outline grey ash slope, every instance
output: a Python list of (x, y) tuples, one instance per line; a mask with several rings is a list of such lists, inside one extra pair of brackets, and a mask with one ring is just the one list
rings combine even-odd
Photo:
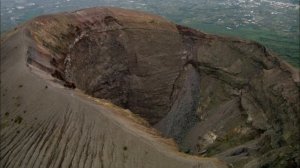
[(76, 90), (70, 90), (63, 87), (78, 88), (88, 95), (108, 100), (143, 117), (166, 137), (173, 138), (184, 152), (201, 156), (218, 157), (236, 167), (291, 167), (299, 165), (299, 129), (299, 70), (294, 70), (258, 43), (225, 37), (210, 35), (172, 23), (158, 16), (136, 11), (113, 8), (92, 8), (68, 13), (63, 13), (39, 17), (27, 23), (21, 28), (2, 38), (1, 45), (1, 93), (3, 93), (1, 101), (1, 134), (4, 140), (1, 144), (1, 161), (4, 167), (17, 167), (21, 165), (55, 167), (75, 166), (132, 167), (223, 167), (225, 163), (209, 158), (199, 158), (177, 153), (165, 145), (161, 139), (150, 133), (150, 129), (131, 121), (137, 119), (124, 110), (94, 103)]

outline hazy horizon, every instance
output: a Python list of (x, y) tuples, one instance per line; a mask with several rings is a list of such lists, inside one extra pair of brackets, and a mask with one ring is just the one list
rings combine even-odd
[(172, 0), (162, 2), (158, 0), (128, 0), (124, 1), (120, 0), (33, 0), (1, 0), (1, 33), (5, 32), (21, 23), (40, 15), (65, 11), (70, 11), (85, 8), (99, 6), (112, 6), (145, 11), (160, 15), (178, 24), (184, 25), (210, 33), (225, 35), (231, 35), (257, 41), (278, 53), (294, 66), (299, 67), (299, 0), (226, 0), (222, 1), (214, 0)]

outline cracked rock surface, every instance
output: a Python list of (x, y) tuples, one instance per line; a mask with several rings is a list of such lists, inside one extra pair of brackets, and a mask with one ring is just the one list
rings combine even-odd
[[(235, 167), (299, 167), (299, 72), (262, 46), (255, 42), (207, 34), (168, 21), (161, 17), (147, 13), (116, 8), (91, 8), (72, 12), (37, 17), (5, 35), (1, 39), (1, 167), (155, 167), (225, 167), (229, 165)], [(165, 137), (174, 139), (181, 151), (198, 157), (177, 152), (172, 141), (164, 139), (150, 126), (154, 127)]]

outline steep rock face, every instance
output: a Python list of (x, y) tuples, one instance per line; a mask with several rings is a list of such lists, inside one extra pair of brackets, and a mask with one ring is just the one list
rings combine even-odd
[(197, 155), (218, 157), (237, 167), (299, 167), (299, 129), (299, 72), (291, 67), (258, 43), (254, 42), (206, 34), (186, 27), (174, 24), (158, 16), (135, 11), (113, 8), (94, 8), (72, 12), (39, 17), (31, 21), (24, 26), (24, 30), (35, 43), (27, 49), (27, 64), (38, 68), (54, 76), (56, 81), (67, 87), (82, 89), (86, 94), (99, 98), (106, 99), (121, 107), (128, 109), (144, 118), (165, 136), (174, 139), (179, 145), (182, 151)]
[[(78, 89), (74, 89), (74, 84), (67, 82), (64, 74), (65, 66), (63, 59), (68, 54), (60, 50), (69, 46), (63, 43), (76, 37), (62, 35), (65, 26), (57, 21), (67, 24), (72, 20), (65, 19), (63, 14), (55, 20), (55, 16), (45, 18), (42, 23), (39, 17), (39, 24), (44, 25), (44, 29), (34, 29), (31, 23), (27, 23), (23, 26), (18, 28), (1, 38), (1, 92), (0, 135), (0, 168), (26, 168), (30, 167), (37, 168), (61, 167), (80, 168), (142, 168), (180, 168), (184, 167), (191, 168), (207, 167), (214, 168), (226, 168), (226, 163), (215, 158), (207, 158), (190, 156), (179, 152), (176, 146), (171, 140), (163, 139), (155, 130), (148, 127), (143, 120), (137, 117), (130, 112), (103, 100), (89, 96)], [(42, 37), (36, 37), (34, 33), (41, 33)]]
[[(200, 75), (200, 99), (198, 108), (196, 112), (200, 120), (185, 136), (183, 146), (196, 153), (201, 153), (208, 156), (217, 154), (221, 157), (239, 166), (256, 157), (252, 155), (262, 155), (268, 158), (272, 152), (273, 156), (268, 159), (256, 160), (245, 165), (251, 167), (294, 167), (299, 164), (299, 156), (297, 156), (299, 149), (297, 143), (299, 140), (299, 104), (299, 71), (294, 71), (287, 65), (266, 50), (266, 48), (257, 43), (213, 36), (208, 36), (198, 32), (182, 27), (184, 38), (193, 39), (193, 54), (192, 64), (197, 68)], [(292, 149), (294, 154), (290, 155)], [(277, 152), (279, 147), (280, 152)]]
[[(165, 20), (161, 17), (139, 12), (135, 12), (118, 9), (100, 9), (84, 10), (52, 17), (49, 19), (44, 17), (36, 19), (31, 24), (30, 32), (35, 39), (39, 39), (38, 44), (42, 49), (50, 53), (44, 54), (47, 59), (52, 59), (52, 67), (43, 62), (42, 66), (48, 66), (55, 75), (69, 83), (73, 83), (79, 88), (96, 97), (103, 98), (110, 100), (116, 104), (129, 109), (148, 119), (151, 124), (158, 122), (162, 117), (166, 115), (171, 105), (170, 98), (174, 82), (182, 68), (185, 61), (182, 57), (182, 45), (181, 37), (178, 33), (175, 25)], [(44, 28), (44, 22), (47, 22), (48, 28)], [(42, 38), (45, 36), (50, 37), (49, 39)]]
[(179, 78), (184, 78), (181, 86), (173, 87), (179, 93), (172, 95), (174, 102), (172, 103), (172, 107), (169, 112), (167, 116), (165, 117), (157, 124), (154, 126), (159, 130), (160, 130), (167, 136), (174, 138), (178, 143), (182, 143), (182, 138), (184, 137), (186, 132), (190, 130), (198, 121), (198, 118), (195, 113), (198, 106), (200, 95), (200, 87), (199, 89), (200, 81), (200, 76), (196, 69), (192, 65), (188, 64), (184, 67), (185, 72), (180, 74), (178, 80), (182, 80)]

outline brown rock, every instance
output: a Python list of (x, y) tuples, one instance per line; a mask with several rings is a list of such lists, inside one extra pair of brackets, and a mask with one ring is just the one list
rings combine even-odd
[[(94, 97), (108, 100), (117, 105), (143, 117), (166, 137), (172, 138), (178, 143), (181, 150), (190, 154), (218, 157), (236, 167), (262, 167), (299, 166), (298, 156), (299, 150), (299, 71), (295, 70), (261, 45), (255, 42), (212, 35), (172, 23), (159, 16), (141, 12), (114, 8), (92, 8), (68, 13), (63, 13), (39, 17), (25, 24), (22, 28), (26, 33), (27, 40), (33, 43), (27, 47), (27, 63), (30, 68), (39, 68), (35, 72), (45, 80), (48, 73), (53, 75), (53, 80), (67, 87), (77, 88)], [(6, 56), (1, 56), (3, 66), (13, 64)], [(131, 147), (119, 145), (122, 152), (128, 152), (132, 151)], [(3, 48), (7, 48), (10, 38), (8, 34), (3, 43)], [(61, 107), (74, 110), (74, 105), (66, 107), (62, 103)], [(57, 93), (49, 87), (45, 92)], [(9, 103), (3, 101), (4, 106), (9, 109)], [(3, 155), (6, 160), (6, 167), (10, 159)], [(92, 130), (89, 136), (94, 137), (92, 128), (86, 130)], [(66, 96), (70, 101), (76, 98)], [(112, 167), (122, 167), (121, 163)], [(81, 118), (74, 116), (73, 121)], [(41, 103), (47, 100), (43, 97)], [(72, 90), (68, 92), (75, 92), (79, 90)], [(111, 150), (113, 145), (108, 145)]]

